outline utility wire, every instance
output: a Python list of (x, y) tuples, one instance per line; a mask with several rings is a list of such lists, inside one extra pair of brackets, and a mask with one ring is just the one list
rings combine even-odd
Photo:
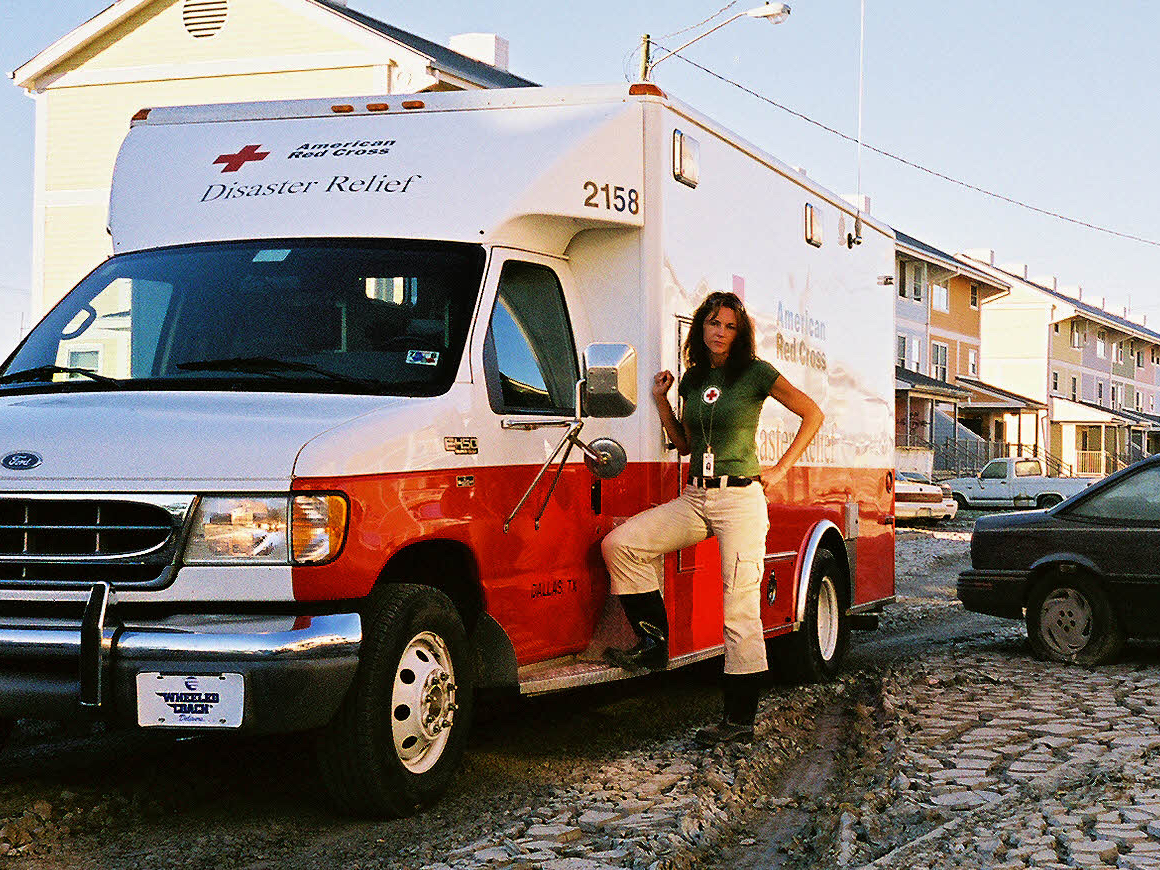
[[(885, 157), (943, 180), (982, 194), (1037, 213), (1092, 230), (1129, 240), (1160, 247), (1160, 241), (1122, 232), (1045, 209), (958, 179), (905, 158), (863, 142), (862, 147)], [(858, 142), (856, 138), (816, 120), (688, 58), (677, 53), (677, 58), (715, 78), (775, 107), (849, 142)], [(657, 46), (663, 50), (668, 50), (661, 46)]]
[(668, 39), (702, 26), (708, 23), (722, 14), (737, 4), (738, 0), (734, 0), (728, 3), (716, 12), (702, 20), (679, 30), (660, 36), (659, 39)]

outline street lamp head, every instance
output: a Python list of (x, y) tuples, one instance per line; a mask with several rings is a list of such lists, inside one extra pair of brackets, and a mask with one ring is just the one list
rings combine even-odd
[(791, 9), (786, 3), (770, 3), (750, 10), (745, 13), (748, 17), (765, 19), (775, 24), (785, 20), (790, 15)]

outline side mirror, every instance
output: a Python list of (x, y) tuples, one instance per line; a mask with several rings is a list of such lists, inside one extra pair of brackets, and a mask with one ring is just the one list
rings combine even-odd
[(607, 344), (595, 343), (588, 346), (584, 353), (584, 385), (582, 397), (582, 415), (605, 418), (630, 416), (635, 410), (637, 403), (637, 356), (633, 347), (625, 344)]

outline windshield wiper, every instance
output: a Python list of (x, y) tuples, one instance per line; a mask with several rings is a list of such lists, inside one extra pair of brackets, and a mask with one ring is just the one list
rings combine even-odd
[(120, 389), (124, 388), (124, 382), (120, 379), (106, 376), (85, 368), (59, 366), (52, 364), (36, 367), (0, 376), (0, 384), (7, 384), (45, 380), (56, 374), (66, 374), (83, 376), (100, 383)]
[(232, 371), (270, 376), (276, 378), (288, 379), (287, 374), (292, 372), (316, 374), (336, 383), (380, 390), (382, 385), (371, 380), (349, 376), (307, 363), (282, 360), (270, 357), (256, 356), (206, 360), (177, 363), (176, 368), (189, 371)]

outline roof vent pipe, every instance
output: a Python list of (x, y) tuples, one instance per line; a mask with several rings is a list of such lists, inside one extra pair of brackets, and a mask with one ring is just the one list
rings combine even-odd
[(998, 266), (999, 269), (1026, 281), (1028, 277), (1028, 265), (1025, 263), (1013, 263), (1011, 264), (1002, 264)]
[(1054, 291), (1058, 291), (1059, 288), (1057, 276), (1051, 275), (1046, 275), (1044, 276), (1039, 276), (1032, 279), (1034, 283)]
[(967, 257), (984, 263), (991, 266), (995, 266), (995, 253), (993, 249), (976, 248), (967, 250), (961, 253)]

